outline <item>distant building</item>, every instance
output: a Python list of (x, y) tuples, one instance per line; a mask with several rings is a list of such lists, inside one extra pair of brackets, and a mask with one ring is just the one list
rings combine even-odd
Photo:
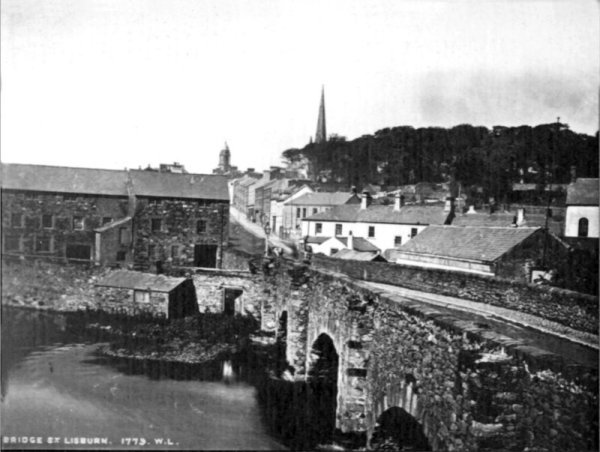
[(599, 179), (595, 178), (579, 178), (573, 183), (569, 184), (567, 189), (566, 212), (565, 237), (570, 238), (584, 239), (588, 238), (599, 239), (599, 218), (600, 214)]
[(556, 263), (564, 261), (568, 258), (568, 245), (551, 233), (547, 233), (543, 228), (532, 228), (449, 226), (432, 225), (425, 229), (415, 238), (398, 249), (385, 251), (384, 256), (391, 262), (423, 267), (442, 269), (500, 277), (526, 282), (531, 282), (535, 270), (543, 267), (546, 271)]
[(224, 175), (232, 177), (235, 177), (239, 175), (239, 172), (237, 166), (231, 166), (231, 152), (226, 141), (224, 147), (219, 154), (219, 162), (218, 167), (213, 170), (213, 174)]
[(254, 195), (254, 190), (250, 190), (250, 187), (257, 183), (259, 179), (248, 175), (247, 175), (233, 181), (232, 188), (233, 194), (232, 203), (235, 208), (246, 215), (248, 216), (249, 206), (254, 204), (253, 197), (251, 199), (251, 194)]
[(312, 192), (299, 197), (288, 200), (284, 203), (283, 220), (284, 227), (290, 230), (295, 230), (300, 227), (302, 219), (316, 214), (330, 210), (334, 207), (347, 204), (360, 204), (360, 199), (357, 194), (349, 192)]
[(293, 185), (271, 195), (270, 222), (272, 231), (277, 234), (282, 238), (289, 238), (293, 230), (292, 225), (289, 221), (289, 208), (288, 204), (308, 193), (312, 193), (313, 190), (309, 184), (303, 183), (300, 185)]
[(316, 254), (321, 253), (329, 256), (337, 253), (343, 249), (354, 251), (358, 253), (380, 254), (381, 250), (367, 239), (360, 237), (354, 237), (351, 233), (347, 236), (343, 237), (311, 237), (307, 238), (305, 248)]
[(364, 193), (360, 204), (336, 206), (325, 212), (318, 213), (302, 219), (302, 237), (340, 237), (349, 236), (351, 232), (355, 238), (361, 237), (367, 239), (378, 248), (382, 250), (399, 247), (416, 236), (429, 225), (433, 224), (440, 225), (448, 223), (453, 212), (450, 205), (430, 205), (408, 206), (402, 205), (399, 196), (393, 205), (370, 205), (368, 196)]
[(158, 271), (168, 265), (220, 267), (222, 253), (228, 238), (229, 200), (226, 177), (213, 175), (136, 170), (111, 170), (16, 164), (2, 164), (2, 254), (7, 255), (102, 264), (131, 266), (143, 270), (154, 269)]

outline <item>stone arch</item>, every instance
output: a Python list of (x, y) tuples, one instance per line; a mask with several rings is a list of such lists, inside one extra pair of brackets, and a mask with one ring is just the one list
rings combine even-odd
[(321, 333), (313, 343), (310, 352), (307, 380), (309, 395), (311, 415), (316, 422), (313, 435), (320, 440), (326, 440), (332, 436), (336, 427), (336, 420), (340, 358), (333, 339), (329, 334)]
[(432, 449), (422, 426), (417, 419), (402, 408), (395, 406), (384, 411), (377, 419), (373, 433), (370, 440), (370, 447), (374, 450), (392, 450), (415, 451), (431, 451)]
[[(425, 439), (427, 440), (429, 449), (422, 449), (425, 450), (431, 450), (431, 445), (434, 439), (430, 437), (431, 431), (422, 416), (422, 408), (419, 403), (420, 391), (418, 383), (413, 374), (407, 374), (403, 377), (386, 385), (384, 393), (379, 399), (374, 401), (374, 409), (371, 415), (367, 433), (369, 444), (376, 445), (372, 442), (382, 441), (381, 435), (383, 434), (380, 419), (385, 412), (391, 412), (385, 416), (391, 419), (385, 419), (385, 426), (386, 428), (393, 424), (401, 421), (413, 426), (417, 423)], [(403, 450), (422, 450), (418, 448), (413, 449), (408, 448)], [(415, 432), (415, 438), (420, 438)]]

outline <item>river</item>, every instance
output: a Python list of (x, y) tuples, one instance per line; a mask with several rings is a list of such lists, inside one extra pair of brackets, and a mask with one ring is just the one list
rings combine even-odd
[(279, 450), (286, 448), (270, 434), (258, 402), (256, 386), (251, 383), (257, 377), (242, 363), (235, 360), (215, 362), (202, 366), (167, 366), (158, 362), (151, 363), (101, 357), (95, 353), (102, 338), (89, 338), (80, 330), (73, 331), (69, 326), (68, 315), (4, 308), (2, 322), (2, 387), (1, 418), (2, 448), (38, 448), (42, 449), (93, 448), (121, 449), (129, 446), (147, 449), (212, 449)]

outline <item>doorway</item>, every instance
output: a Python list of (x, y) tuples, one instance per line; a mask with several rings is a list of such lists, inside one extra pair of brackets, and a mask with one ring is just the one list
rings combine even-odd
[(198, 244), (194, 246), (194, 266), (201, 267), (216, 268), (217, 256), (217, 245), (203, 245)]

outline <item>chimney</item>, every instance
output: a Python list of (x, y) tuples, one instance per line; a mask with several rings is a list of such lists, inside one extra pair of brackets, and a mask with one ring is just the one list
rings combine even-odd
[(452, 212), (453, 202), (452, 198), (449, 197), (445, 199), (444, 212)]
[(270, 181), (271, 179), (271, 171), (269, 170), (264, 170), (263, 173), (263, 179), (267, 181)]
[(357, 190), (356, 186), (352, 186), (351, 189), (352, 196), (353, 195), (357, 195)]
[(576, 166), (574, 165), (573, 164), (570, 168), (570, 182), (575, 184), (577, 176), (576, 171)]
[(348, 249), (353, 250), (354, 250), (353, 244), (354, 246), (353, 239), (353, 235), (352, 231), (349, 231), (348, 239), (347, 243)]
[(470, 205), (468, 211), (467, 210), (466, 214), (476, 214), (477, 212), (475, 210), (473, 205)]
[(361, 201), (361, 210), (365, 210), (370, 204), (370, 199), (369, 192), (365, 190), (362, 194), (363, 195)]
[(524, 218), (525, 210), (526, 209), (520, 208), (518, 209), (517, 210), (517, 219), (516, 224), (517, 226), (521, 226), (525, 221), (525, 216)]
[(402, 206), (403, 206), (403, 201), (402, 196), (398, 193), (395, 197), (394, 209), (392, 210), (396, 211), (400, 211)]

